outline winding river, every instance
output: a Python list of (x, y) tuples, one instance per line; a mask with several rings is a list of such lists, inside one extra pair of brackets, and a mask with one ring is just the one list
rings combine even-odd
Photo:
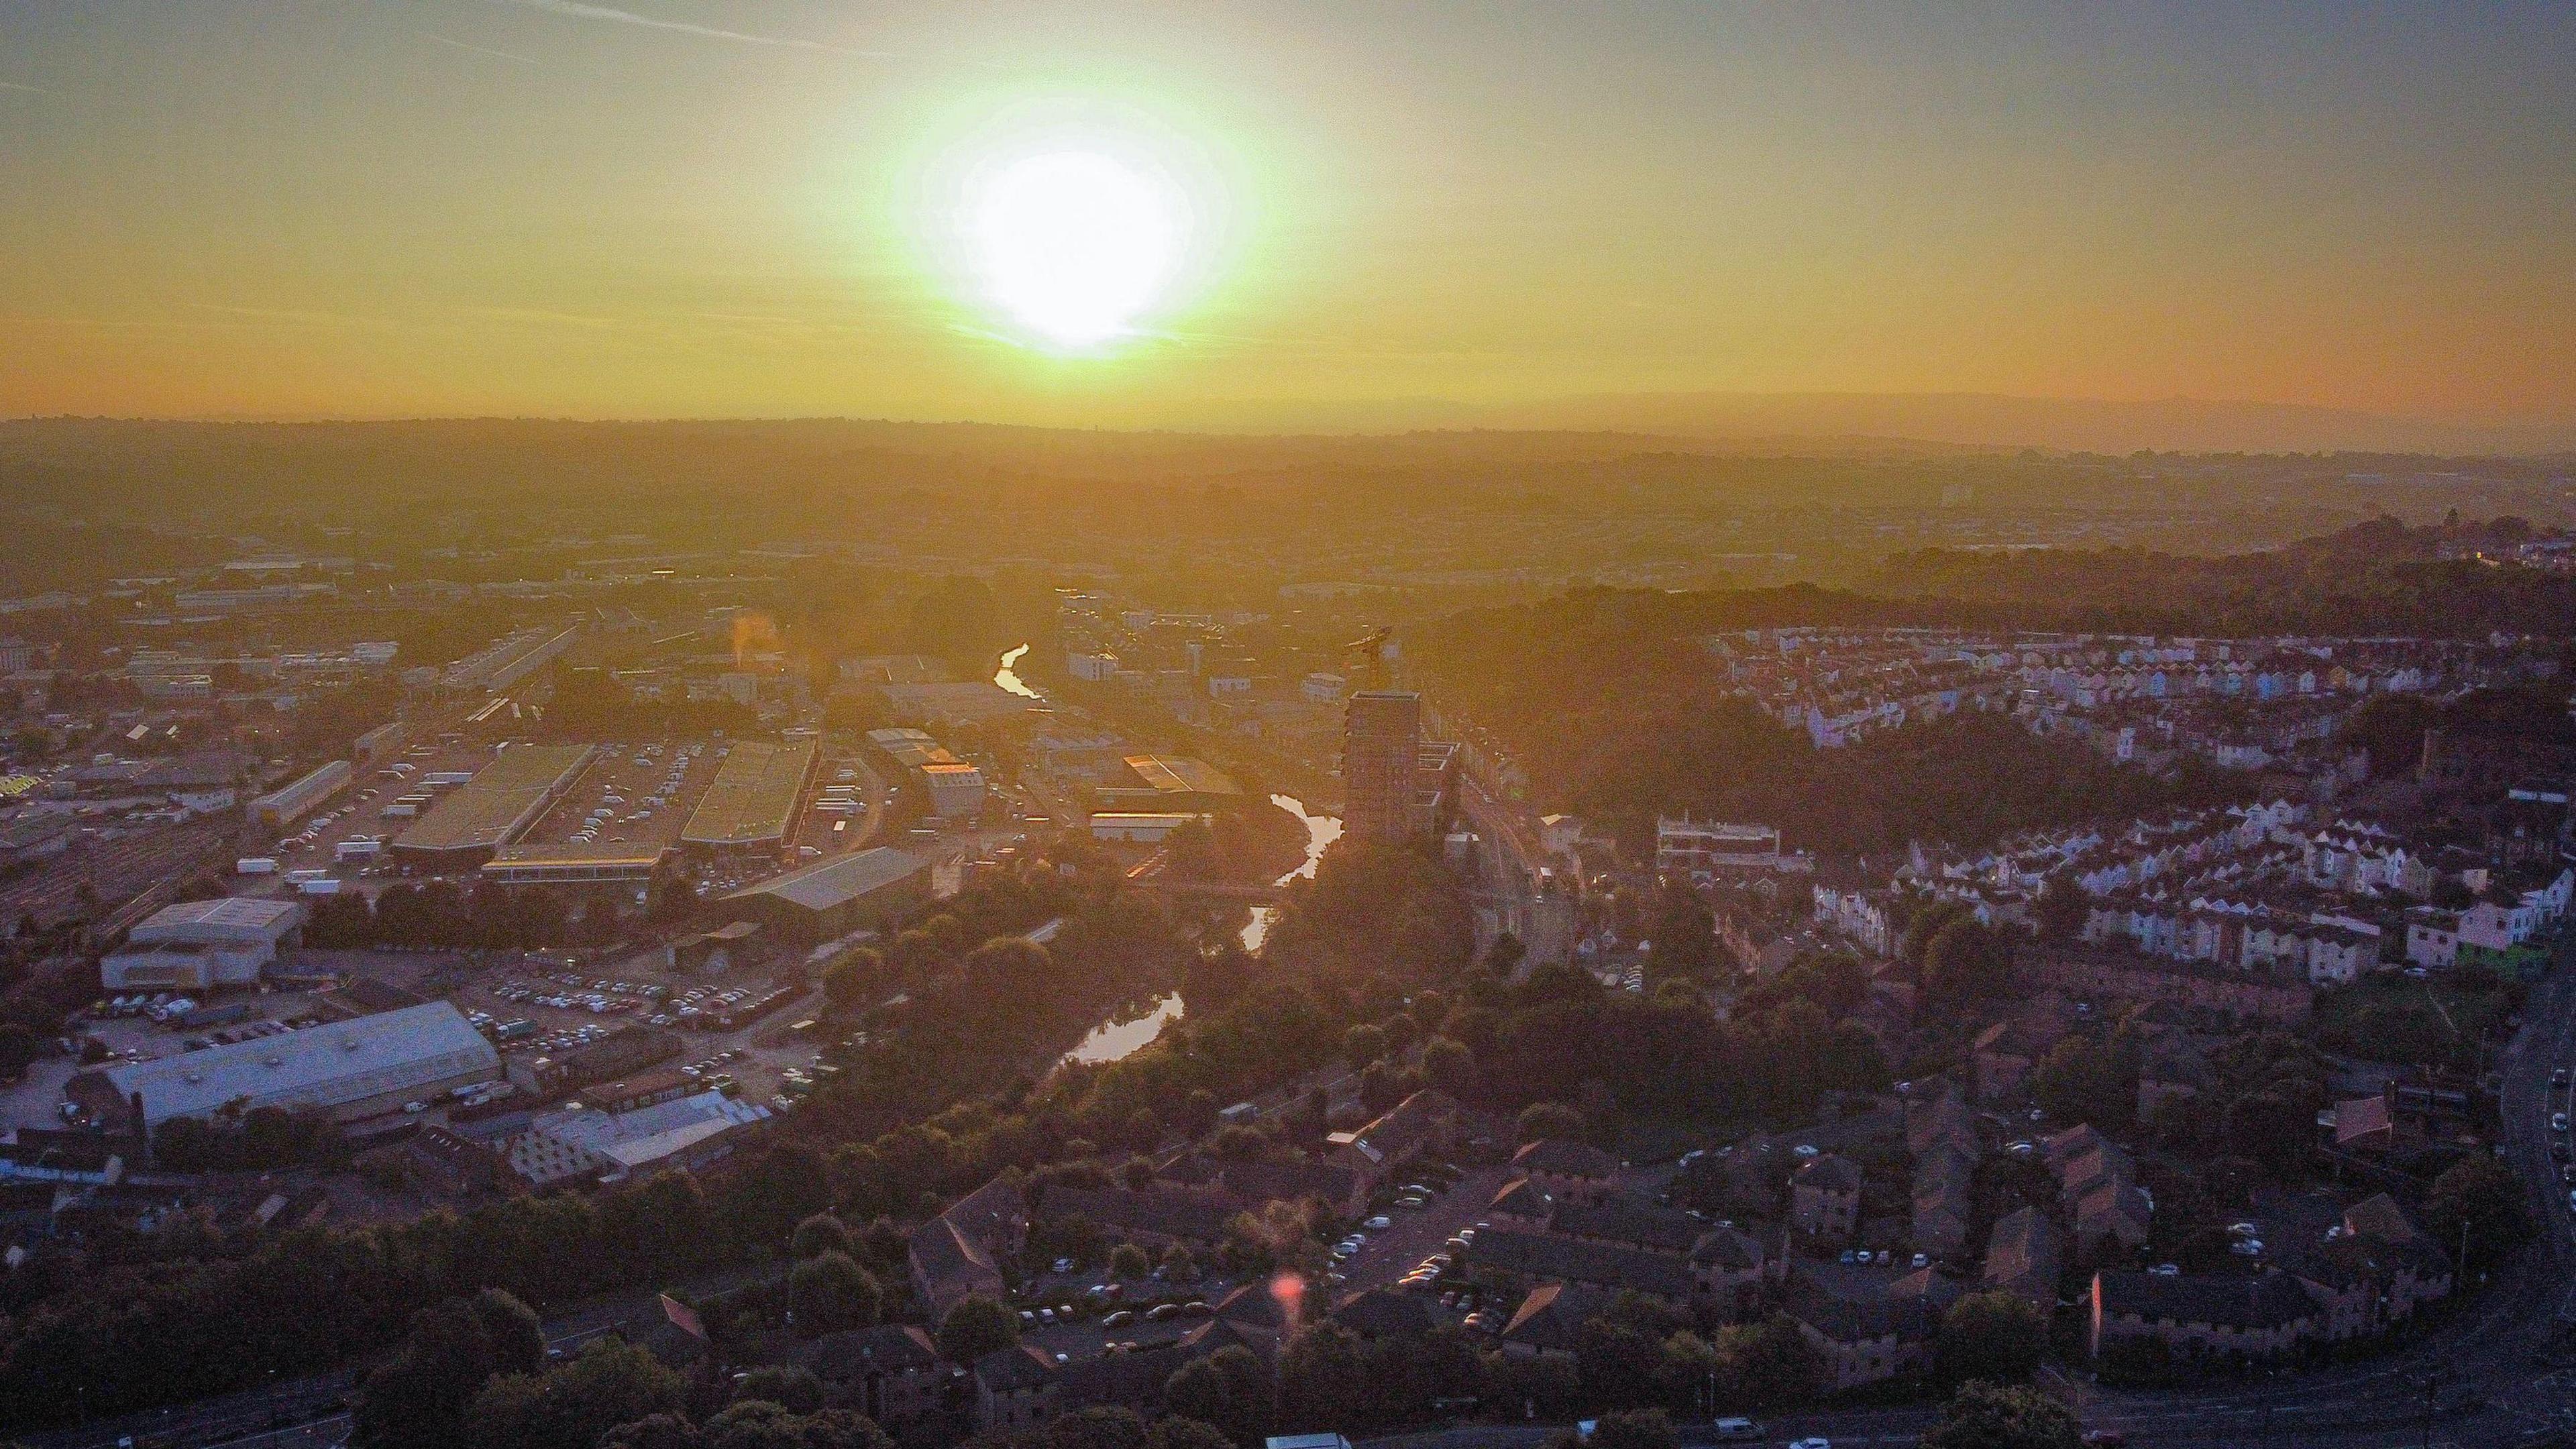
[[(1301, 864), (1278, 877), (1274, 884), (1283, 886), (1293, 879), (1313, 877), (1323, 852), (1343, 833), (1340, 817), (1312, 813), (1302, 801), (1284, 794), (1272, 794), (1271, 803), (1299, 817), (1305, 826), (1308, 837)], [(1240, 935), (1246, 950), (1258, 952), (1276, 913), (1275, 907), (1257, 906), (1251, 910), (1252, 919)]]
[(1032, 646), (1024, 643), (1009, 650), (1001, 656), (992, 679), (993, 684), (1009, 693), (1031, 700), (1042, 700), (1046, 696), (1023, 681), (1016, 671), (1016, 664), (1028, 654)]

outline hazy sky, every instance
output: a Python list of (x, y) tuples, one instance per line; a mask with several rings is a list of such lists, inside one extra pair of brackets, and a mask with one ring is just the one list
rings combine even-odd
[[(0, 0), (0, 414), (235, 415), (848, 415), (1187, 426), (1399, 422), (1426, 399), (1480, 404), (1623, 391), (1939, 391), (2302, 402), (2485, 420), (2576, 420), (2576, 4), (2067, 5), (1546, 3), (679, 0)], [(1191, 198), (1186, 274), (1127, 345), (1070, 358), (1027, 347), (976, 291), (956, 253), (961, 187), (1034, 134), (1130, 156)]]

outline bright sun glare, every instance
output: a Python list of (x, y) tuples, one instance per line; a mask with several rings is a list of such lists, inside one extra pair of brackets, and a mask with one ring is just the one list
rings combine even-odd
[(987, 293), (994, 304), (1047, 342), (1070, 350), (1095, 347), (1126, 334), (1169, 282), (1177, 256), (1180, 226), (1173, 207), (1151, 179), (1115, 159), (1091, 152), (1065, 151), (1029, 156), (1007, 164), (982, 181), (968, 199), (966, 226)]

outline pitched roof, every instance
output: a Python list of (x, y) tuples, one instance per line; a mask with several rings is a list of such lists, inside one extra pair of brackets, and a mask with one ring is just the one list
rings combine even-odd
[(1429, 1332), (1436, 1321), (1424, 1297), (1377, 1287), (1344, 1296), (1332, 1309), (1331, 1318), (1355, 1332), (1372, 1337), (1413, 1336)]
[(1565, 1139), (1549, 1138), (1527, 1143), (1516, 1151), (1512, 1160), (1514, 1167), (1526, 1172), (1544, 1172), (1552, 1175), (1607, 1180), (1615, 1176), (1621, 1165), (1618, 1159), (1599, 1149), (1583, 1143)]
[(971, 1371), (985, 1390), (998, 1394), (1040, 1389), (1056, 1381), (1061, 1373), (1051, 1355), (1033, 1345), (1023, 1344), (989, 1353), (976, 1361)]
[(1692, 1281), (1686, 1266), (1676, 1257), (1611, 1244), (1583, 1242), (1551, 1235), (1496, 1227), (1479, 1233), (1470, 1250), (1471, 1260), (1480, 1268), (1606, 1287), (1628, 1288), (1680, 1301), (1691, 1295)]
[(1306, 1161), (1265, 1161), (1225, 1165), (1220, 1176), (1225, 1189), (1252, 1201), (1322, 1199), (1331, 1204), (1346, 1201), (1359, 1192), (1359, 1176), (1350, 1169), (1336, 1164)]
[(2146, 1320), (2252, 1329), (2283, 1328), (2315, 1315), (2315, 1302), (2289, 1275), (2273, 1272), (2243, 1278), (2202, 1274), (2159, 1276), (2145, 1273), (2104, 1271), (2096, 1275), (2095, 1285), (2105, 1316), (2130, 1315)]
[(914, 1231), (907, 1240), (910, 1269), (935, 1313), (942, 1313), (967, 1296), (1003, 1297), (1005, 1282), (997, 1265), (982, 1244), (963, 1232), (955, 1223), (944, 1217), (934, 1219)]
[(1929, 1337), (1959, 1290), (1946, 1278), (1927, 1269), (1901, 1274), (1798, 1259), (1791, 1264), (1785, 1307), (1790, 1316), (1834, 1341), (1847, 1343), (1888, 1336), (1917, 1340)]
[(1353, 1145), (1373, 1162), (1381, 1163), (1405, 1157), (1442, 1132), (1463, 1109), (1455, 1099), (1435, 1088), (1426, 1088), (1412, 1094), (1355, 1134)]
[(1848, 1160), (1836, 1155), (1828, 1154), (1805, 1161), (1793, 1175), (1794, 1185), (1822, 1192), (1843, 1195), (1858, 1194), (1862, 1185), (1862, 1174), (1859, 1168)]
[(1551, 1217), (1555, 1201), (1546, 1191), (1525, 1177), (1513, 1179), (1497, 1192), (1489, 1207), (1489, 1211), (1543, 1221)]
[(1174, 1193), (1136, 1192), (1123, 1189), (1100, 1191), (1057, 1185), (1046, 1190), (1037, 1204), (1037, 1214), (1050, 1219), (1078, 1218), (1104, 1228), (1212, 1243), (1220, 1240), (1234, 1209)]
[(1741, 1271), (1759, 1268), (1765, 1259), (1760, 1243), (1749, 1235), (1731, 1227), (1719, 1226), (1708, 1231), (1694, 1244), (1688, 1256), (1689, 1261), (1696, 1266), (1712, 1266)]
[(1577, 1348), (1581, 1324), (1596, 1312), (1601, 1298), (1583, 1289), (1566, 1283), (1546, 1283), (1530, 1290), (1501, 1334), (1504, 1343), (1537, 1351), (1573, 1353)]
[(882, 1324), (823, 1335), (809, 1344), (805, 1357), (808, 1366), (820, 1377), (830, 1379), (855, 1377), (869, 1367), (897, 1373), (929, 1369), (938, 1363), (938, 1352), (930, 1333), (920, 1325)]
[(2060, 1232), (2049, 1216), (2027, 1205), (1998, 1219), (1991, 1233), (1982, 1278), (1989, 1287), (2053, 1300), (2064, 1259)]
[(1707, 1230), (1697, 1219), (1633, 1193), (1611, 1193), (1596, 1203), (1563, 1202), (1555, 1204), (1550, 1221), (1551, 1230), (1562, 1235), (1621, 1243), (1669, 1253), (1685, 1252), (1698, 1242)]

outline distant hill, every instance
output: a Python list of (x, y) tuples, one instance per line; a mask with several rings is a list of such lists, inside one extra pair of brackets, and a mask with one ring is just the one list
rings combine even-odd
[(2576, 449), (2576, 418), (2559, 424), (2503, 425), (2453, 422), (2311, 406), (2188, 399), (2119, 401), (1982, 394), (1678, 393), (1583, 396), (1494, 411), (1487, 426), (1649, 432), (1701, 438), (1810, 438), (1899, 440), (1978, 447), (2021, 447), (2120, 454), (2141, 450), (2197, 452), (2371, 452), (2461, 455), (2531, 455)]

